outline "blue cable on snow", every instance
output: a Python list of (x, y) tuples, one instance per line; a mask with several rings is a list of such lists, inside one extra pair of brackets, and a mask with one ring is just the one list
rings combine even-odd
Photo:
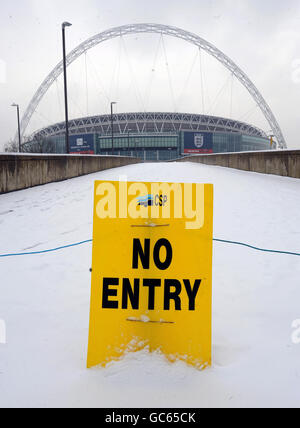
[(73, 247), (82, 245), (88, 243), (92, 242), (92, 240), (85, 240), (87, 241), (82, 241), (77, 243), (71, 244), (51, 249), (43, 250), (34, 252), (18, 253), (10, 254), (6, 254), (0, 255), (0, 258), (8, 257), (21, 256), (32, 255), (43, 254), (47, 253), (54, 252), (65, 249)]
[(232, 241), (217, 239), (213, 239), (213, 241), (221, 243), (225, 243), (234, 245), (238, 245), (242, 246), (247, 247), (254, 250), (264, 252), (274, 253), (281, 254), (297, 256), (300, 256), (300, 253), (290, 252), (286, 251), (272, 250), (259, 248), (251, 245), (240, 242)]
[[(85, 244), (90, 243), (94, 240), (90, 239), (84, 241), (55, 248), (33, 252), (16, 253), (0, 255), (0, 258), (11, 257), (31, 255), (43, 254), (47, 253), (54, 252), (73, 247), (79, 246)], [(264, 252), (280, 254), (296, 256), (300, 257), (300, 253), (284, 251), (264, 249), (256, 247), (251, 245), (236, 241), (231, 241), (219, 239), (213, 239), (214, 242), (224, 243), (227, 244), (243, 246), (257, 251)]]

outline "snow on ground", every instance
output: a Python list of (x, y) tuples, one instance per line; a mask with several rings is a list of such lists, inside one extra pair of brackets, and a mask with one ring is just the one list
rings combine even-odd
[[(106, 368), (85, 369), (86, 359), (89, 315), (91, 244), (42, 255), (7, 258), (0, 258), (0, 318), (6, 322), (8, 344), (0, 346), (0, 407), (32, 406), (167, 407), (300, 406), (300, 346), (292, 343), (292, 321), (300, 318), (300, 257), (256, 252), (247, 248), (215, 243), (213, 277), (213, 367), (201, 373), (183, 363), (170, 364), (159, 354), (149, 354), (146, 350), (132, 354)], [(119, 175), (127, 175), (129, 180), (148, 181), (206, 182), (215, 184), (215, 198), (214, 237), (247, 243), (264, 248), (300, 252), (300, 180), (264, 175), (189, 163), (168, 163), (164, 164), (142, 164), (101, 172), (87, 176), (0, 196), (0, 254), (24, 251), (37, 251), (92, 238), (93, 182), (97, 179), (119, 179)]]

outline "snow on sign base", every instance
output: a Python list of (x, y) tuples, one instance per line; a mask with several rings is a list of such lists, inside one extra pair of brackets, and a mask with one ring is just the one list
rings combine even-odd
[(104, 365), (113, 360), (119, 359), (126, 351), (137, 351), (147, 346), (152, 351), (161, 350), (171, 362), (180, 359), (201, 369), (211, 365), (211, 329), (213, 206), (213, 186), (209, 184), (103, 182), (97, 181), (95, 185), (93, 239), (92, 280), (89, 340), (87, 366)]

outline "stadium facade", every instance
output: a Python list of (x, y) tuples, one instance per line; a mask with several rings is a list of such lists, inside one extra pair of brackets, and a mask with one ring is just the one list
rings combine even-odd
[[(266, 150), (270, 149), (270, 140), (265, 132), (258, 128), (249, 124), (231, 119), (213, 116), (181, 113), (157, 113), (129, 113), (108, 115), (94, 116), (70, 120), (69, 125), (70, 136), (69, 145), (70, 153), (110, 155), (136, 156), (146, 161), (161, 161), (170, 160), (193, 154), (216, 153), (250, 151)], [(65, 125), (63, 121), (36, 132), (24, 146), (24, 151), (35, 149), (39, 152), (54, 153), (65, 153)]]

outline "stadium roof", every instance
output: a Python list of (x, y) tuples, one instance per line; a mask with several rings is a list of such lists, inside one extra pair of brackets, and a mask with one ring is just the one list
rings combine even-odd
[[(260, 129), (252, 125), (231, 119), (213, 116), (205, 115), (182, 113), (144, 112), (142, 113), (126, 113), (114, 114), (114, 130), (116, 134), (126, 134), (129, 132), (133, 133), (146, 134), (152, 133), (154, 134), (177, 133), (181, 131), (210, 132), (218, 132), (239, 133), (246, 135), (267, 138), (266, 133)], [(96, 133), (109, 136), (111, 133), (111, 115), (99, 115), (69, 120), (69, 131), (71, 135), (77, 134)], [(34, 133), (30, 138), (48, 137), (60, 135), (64, 135), (65, 129), (65, 122), (60, 122), (42, 129)]]

